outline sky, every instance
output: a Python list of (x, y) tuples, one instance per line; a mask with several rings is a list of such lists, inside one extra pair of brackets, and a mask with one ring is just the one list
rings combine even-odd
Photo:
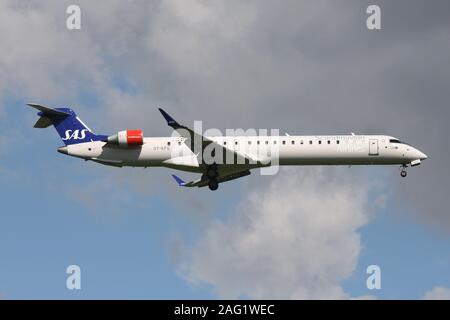
[[(450, 90), (450, 3), (444, 0), (340, 1), (194, 0), (134, 1), (0, 0), (0, 299), (240, 299), (450, 299), (450, 173), (446, 169)], [(54, 129), (32, 129), (37, 113), (25, 105), (28, 101), (55, 107), (71, 107), (90, 128), (98, 134), (110, 134), (129, 128), (143, 128), (145, 136), (163, 136), (172, 134), (156, 108), (163, 107), (183, 125), (202, 119), (204, 128), (254, 128), (279, 129), (282, 134), (390, 134), (413, 145), (429, 156), (422, 166), (409, 169), (407, 179), (400, 178), (398, 167), (283, 167), (276, 176), (261, 176), (255, 171), (251, 176), (221, 185), (218, 190), (179, 188), (170, 175), (174, 170), (107, 167), (62, 155), (55, 151), (62, 143)], [(81, 8), (81, 30), (66, 29), (66, 8), (74, 3)], [(366, 8), (373, 3), (381, 8), (381, 30), (366, 29)], [(77, 264), (81, 270), (81, 290), (68, 290), (66, 267)], [(366, 285), (368, 266), (380, 266), (382, 288), (370, 290)], [(182, 178), (189, 179), (193, 175), (180, 172)]]

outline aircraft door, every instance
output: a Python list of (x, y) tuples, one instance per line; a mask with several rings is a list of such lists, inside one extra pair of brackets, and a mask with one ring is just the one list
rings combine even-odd
[(369, 154), (370, 156), (374, 156), (379, 154), (378, 139), (369, 139)]

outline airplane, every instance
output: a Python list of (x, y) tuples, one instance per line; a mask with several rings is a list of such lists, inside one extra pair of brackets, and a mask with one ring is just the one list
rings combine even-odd
[(144, 137), (142, 130), (124, 130), (111, 135), (99, 135), (92, 132), (71, 108), (54, 108), (32, 103), (27, 104), (38, 110), (39, 118), (35, 124), (34, 128), (46, 128), (53, 124), (65, 145), (56, 149), (60, 153), (109, 166), (122, 167), (163, 167), (202, 174), (200, 178), (194, 181), (186, 182), (176, 175), (172, 175), (178, 185), (184, 187), (203, 187), (208, 186), (210, 190), (217, 190), (220, 183), (240, 178), (249, 175), (251, 169), (289, 165), (400, 165), (402, 178), (407, 176), (406, 167), (420, 165), (422, 160), (427, 159), (427, 155), (416, 148), (391, 136), (385, 135), (356, 135), (290, 136), (227, 136), (207, 137), (179, 123), (160, 107), (159, 110), (167, 123), (179, 135), (168, 137)]

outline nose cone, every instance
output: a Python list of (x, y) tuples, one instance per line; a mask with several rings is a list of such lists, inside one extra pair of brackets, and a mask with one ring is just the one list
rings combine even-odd
[(418, 150), (417, 151), (418, 157), (420, 160), (424, 160), (428, 158), (426, 154)]
[(63, 146), (65, 147), (59, 147), (57, 150), (58, 152), (64, 154), (68, 155), (68, 150), (67, 146)]

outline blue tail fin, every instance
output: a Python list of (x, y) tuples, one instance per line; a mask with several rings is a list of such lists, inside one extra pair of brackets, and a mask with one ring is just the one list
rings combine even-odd
[(39, 118), (34, 127), (39, 128), (44, 128), (53, 125), (63, 141), (67, 145), (82, 143), (86, 142), (106, 140), (107, 136), (103, 135), (97, 135), (94, 133), (79, 119), (74, 111), (68, 108), (56, 108), (54, 109), (35, 104), (27, 104), (39, 110), (38, 114)]

